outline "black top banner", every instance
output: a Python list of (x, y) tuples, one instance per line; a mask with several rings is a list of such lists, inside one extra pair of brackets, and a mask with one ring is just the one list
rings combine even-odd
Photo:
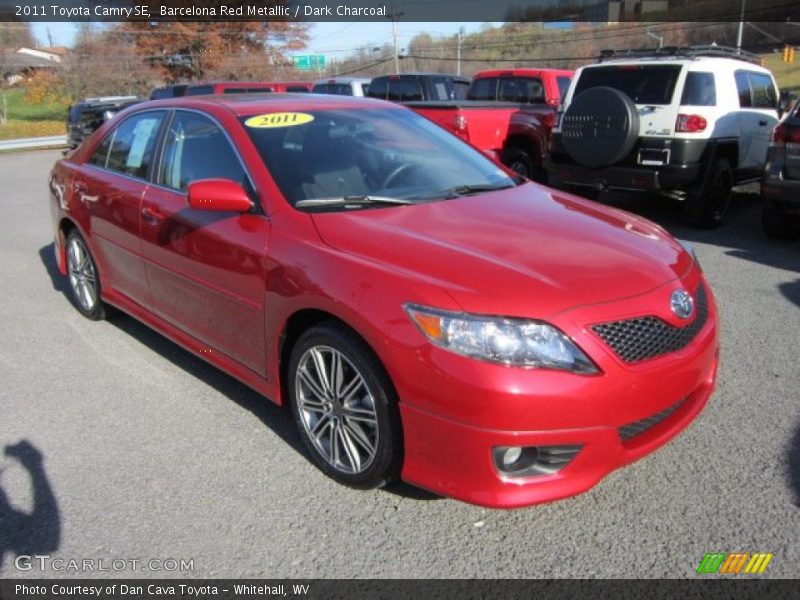
[(418, 21), (461, 22), (582, 21), (586, 22), (665, 21), (694, 21), (727, 22), (740, 21), (773, 22), (800, 21), (800, 1), (777, 0), (443, 0), (0, 0), (0, 21), (59, 21), (70, 22), (93, 21), (295, 21), (385, 21), (414, 22)]

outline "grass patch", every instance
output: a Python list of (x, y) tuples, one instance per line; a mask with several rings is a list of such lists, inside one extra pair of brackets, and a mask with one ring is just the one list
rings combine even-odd
[(28, 120), (10, 119), (5, 123), (0, 125), (0, 140), (6, 140), (22, 138), (52, 136), (65, 134), (65, 120), (38, 120), (34, 121)]
[(5, 94), (9, 121), (13, 120), (34, 121), (65, 121), (67, 114), (67, 107), (60, 103), (51, 101), (33, 104), (26, 100), (24, 88), (5, 89), (0, 93)]
[(795, 62), (789, 63), (782, 61), (782, 53), (774, 53), (766, 54), (761, 56), (764, 66), (772, 72), (781, 91), (786, 90), (797, 92), (800, 91), (800, 51), (795, 56)]

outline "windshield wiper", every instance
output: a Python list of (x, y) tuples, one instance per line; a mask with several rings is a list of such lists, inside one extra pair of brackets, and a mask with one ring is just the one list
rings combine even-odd
[(413, 200), (381, 196), (363, 195), (353, 195), (339, 198), (325, 198), (307, 199), (301, 200), (295, 203), (295, 207), (300, 208), (308, 207), (331, 206), (363, 205), (382, 204), (391, 204), (398, 205), (415, 204)]
[(462, 185), (456, 186), (425, 195), (425, 198), (434, 197), (439, 197), (452, 198), (471, 195), (491, 191), (496, 191), (516, 187), (517, 183), (511, 184), (484, 184)]

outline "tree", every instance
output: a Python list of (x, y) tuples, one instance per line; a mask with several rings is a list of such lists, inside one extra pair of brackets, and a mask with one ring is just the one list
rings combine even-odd
[(230, 74), (230, 78), (238, 79), (247, 74), (236, 72), (232, 65), (249, 64), (248, 72), (253, 72), (252, 66), (261, 61), (264, 68), (257, 71), (268, 77), (290, 62), (286, 56), (287, 51), (305, 48), (308, 37), (308, 24), (283, 21), (252, 22), (129, 22), (121, 24), (113, 32), (121, 42), (131, 45), (142, 59), (153, 67), (160, 76), (167, 81), (190, 80), (210, 77), (221, 70)]
[(63, 93), (73, 101), (90, 96), (141, 94), (147, 95), (157, 79), (149, 66), (144, 63), (134, 47), (115, 38), (112, 30), (85, 23), (80, 26), (77, 32), (75, 45), (72, 52), (63, 60), (60, 76), (60, 85)]
[(31, 28), (31, 24), (27, 22), (11, 22), (9, 23), (0, 23), (0, 49), (4, 49), (13, 50), (22, 46), (30, 47), (37, 46)]

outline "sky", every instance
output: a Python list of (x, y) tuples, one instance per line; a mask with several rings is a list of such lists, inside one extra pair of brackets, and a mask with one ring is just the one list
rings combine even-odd
[[(391, 22), (322, 22), (314, 23), (310, 33), (311, 37), (309, 45), (302, 53), (324, 54), (328, 59), (343, 58), (352, 50), (365, 46), (379, 46), (392, 41), (392, 31)], [(398, 48), (404, 48), (416, 34), (426, 32), (435, 37), (454, 35), (463, 26), (467, 33), (479, 30), (483, 24), (479, 23), (409, 22), (398, 22), (397, 26)], [(59, 22), (32, 23), (33, 33), (42, 45), (49, 45), (49, 36), (52, 37), (53, 45), (60, 46), (69, 46), (73, 42), (76, 28), (75, 24)]]

